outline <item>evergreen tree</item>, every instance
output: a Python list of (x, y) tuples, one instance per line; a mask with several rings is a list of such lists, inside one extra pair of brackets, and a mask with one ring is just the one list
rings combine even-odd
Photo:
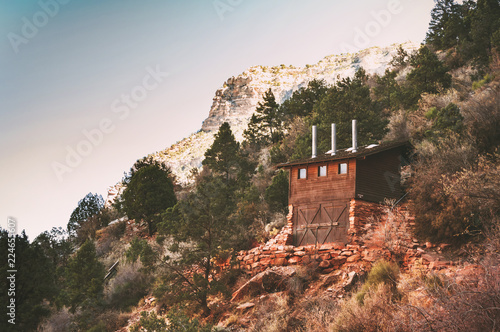
[(68, 237), (66, 232), (60, 227), (59, 228), (53, 227), (51, 231), (46, 231), (40, 234), (34, 239), (33, 244), (36, 244), (39, 248), (44, 254), (51, 262), (54, 267), (60, 268), (65, 266), (70, 255), (73, 251), (73, 245)]
[(476, 64), (485, 68), (489, 63), (493, 46), (492, 41), (494, 42), (496, 37), (500, 34), (500, 2), (497, 0), (478, 0), (475, 10), (471, 12), (471, 25), (470, 38), (471, 42), (468, 50), (472, 59), (474, 59)]
[(429, 30), (426, 36), (426, 42), (433, 45), (438, 49), (446, 49), (457, 44), (456, 35), (457, 17), (455, 0), (435, 0), (436, 4), (431, 13), (431, 21), (429, 25)]
[(287, 213), (288, 203), (289, 183), (288, 172), (281, 170), (273, 177), (272, 182), (266, 189), (265, 194), (265, 199), (269, 206), (270, 211), (275, 212), (282, 212)]
[(208, 315), (210, 311), (208, 304), (208, 296), (224, 290), (224, 286), (219, 279), (219, 270), (218, 261), (224, 261), (233, 248), (233, 244), (242, 233), (230, 216), (234, 211), (236, 206), (233, 191), (222, 178), (206, 176), (198, 185), (195, 192), (190, 193), (187, 197), (179, 202), (175, 209), (170, 209), (163, 215), (164, 219), (163, 228), (173, 235), (174, 245), (169, 249), (178, 254), (178, 258), (167, 261), (166, 266), (169, 273), (164, 276), (163, 284), (157, 289), (156, 294), (170, 304), (179, 303), (185, 301), (197, 303), (203, 311), (204, 315)]
[(288, 117), (298, 116), (303, 117), (311, 115), (313, 112), (314, 107), (325, 95), (328, 89), (325, 81), (323, 80), (314, 79), (308, 83), (307, 87), (303, 87), (294, 92), (290, 98), (283, 102), (284, 103), (280, 106), (284, 115)]
[(402, 94), (401, 89), (399, 85), (396, 80), (397, 72), (386, 69), (385, 75), (381, 77), (377, 77), (376, 81), (377, 85), (374, 89), (374, 93), (376, 97), (382, 108), (388, 109), (392, 111), (397, 110), (401, 105), (401, 100)]
[[(2, 291), (0, 298), (0, 303), (5, 311), (0, 323), (0, 331), (36, 331), (38, 325), (42, 319), (50, 314), (49, 304), (57, 295), (56, 279), (53, 275), (54, 267), (50, 260), (36, 243), (30, 244), (24, 230), (21, 235), (10, 236), (5, 230), (0, 230), (0, 244), (2, 260), (0, 264), (0, 284)], [(7, 322), (14, 317), (8, 315), (11, 311), (8, 306), (11, 305), (11, 299), (15, 299), (15, 325)], [(17, 273), (7, 272), (15, 269)], [(13, 275), (15, 279), (10, 279)]]
[(422, 93), (436, 93), (441, 89), (448, 89), (451, 85), (451, 76), (448, 72), (448, 69), (428, 47), (423, 46), (419, 49), (418, 53), (413, 56), (410, 63), (412, 65), (413, 69), (407, 76), (412, 103), (416, 104)]
[(150, 237), (154, 232), (156, 223), (159, 219), (159, 214), (168, 208), (175, 205), (177, 201), (174, 191), (174, 186), (171, 177), (171, 172), (168, 168), (162, 167), (156, 164), (149, 164), (141, 167), (137, 170), (132, 171), (131, 179), (127, 179), (127, 186), (122, 195), (122, 200), (119, 204), (129, 218), (135, 219), (138, 224), (143, 219), (148, 225), (148, 230)]
[(93, 216), (98, 214), (100, 210), (104, 207), (104, 201), (101, 195), (96, 194), (88, 193), (83, 199), (78, 202), (78, 206), (74, 210), (71, 215), (67, 227), (70, 235), (75, 235), (77, 231), (82, 225), (86, 221)]
[(75, 312), (78, 307), (94, 306), (102, 299), (105, 270), (103, 264), (98, 260), (94, 243), (88, 239), (77, 252), (76, 255), (69, 260), (66, 270), (66, 287), (65, 300), (67, 304), (71, 306), (71, 311)]
[(270, 88), (264, 95), (263, 102), (259, 102), (255, 112), (252, 116), (248, 125), (248, 127), (244, 132), (245, 139), (251, 144), (256, 144), (257, 146), (277, 143), (283, 136), (283, 126), (284, 116), (280, 108), (275, 99), (275, 96)]
[(397, 54), (391, 59), (390, 64), (391, 66), (395, 67), (395, 71), (397, 72), (404, 67), (405, 67), (409, 64), (410, 56), (406, 50), (401, 46), (403, 45), (399, 45), (397, 52)]
[(242, 159), (240, 155), (240, 145), (235, 139), (230, 127), (229, 123), (225, 122), (220, 126), (218, 133), (215, 136), (214, 144), (205, 152), (205, 158), (202, 163), (214, 172), (223, 175), (227, 181), (238, 173)]
[[(338, 81), (336, 85), (330, 89), (322, 100), (312, 121), (318, 125), (318, 149), (325, 152), (329, 150), (331, 146), (331, 123), (336, 123), (337, 127), (337, 146), (340, 148), (346, 148), (352, 146), (352, 120), (356, 119), (358, 123), (358, 144), (362, 145), (378, 141), (383, 137), (386, 132), (387, 121), (383, 115), (381, 107), (370, 98), (370, 89), (366, 82), (368, 77), (363, 69), (359, 69), (353, 78), (346, 78)], [(310, 144), (310, 133), (307, 133), (307, 139), (302, 139), (306, 144)]]

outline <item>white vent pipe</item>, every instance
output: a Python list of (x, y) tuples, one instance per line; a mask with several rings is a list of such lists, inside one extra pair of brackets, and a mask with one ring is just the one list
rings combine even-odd
[(337, 144), (336, 143), (336, 125), (337, 124), (333, 123), (331, 125), (332, 136), (331, 147), (331, 154), (332, 156), (336, 155)]
[(316, 158), (317, 156), (317, 127), (318, 126), (314, 125), (312, 127), (312, 158)]
[(352, 120), (352, 142), (353, 144), (352, 149), (352, 153), (356, 153), (357, 151), (357, 120)]

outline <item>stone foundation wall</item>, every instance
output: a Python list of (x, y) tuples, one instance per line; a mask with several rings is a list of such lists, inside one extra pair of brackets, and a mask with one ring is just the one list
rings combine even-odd
[(305, 265), (315, 262), (324, 273), (328, 273), (334, 270), (350, 264), (355, 264), (359, 266), (370, 265), (377, 260), (381, 259), (399, 261), (402, 267), (408, 269), (417, 266), (428, 269), (440, 269), (454, 263), (442, 260), (441, 252), (449, 245), (445, 244), (436, 245), (429, 243), (422, 244), (412, 237), (412, 231), (415, 224), (414, 217), (408, 212), (408, 203), (401, 204), (393, 209), (389, 206), (353, 199), (350, 203), (349, 218), (348, 243), (330, 243), (316, 246), (312, 245), (297, 247), (293, 246), (293, 206), (289, 205), (289, 213), (287, 217), (287, 223), (277, 235), (265, 244), (247, 251), (238, 252), (237, 259), (239, 267), (249, 274), (254, 275), (272, 266)]
[(238, 252), (237, 258), (240, 268), (252, 275), (261, 272), (271, 266), (280, 266), (304, 264), (308, 264), (315, 261), (319, 266), (326, 273), (339, 268), (344, 264), (355, 263), (360, 261), (373, 262), (380, 258), (390, 259), (391, 255), (389, 251), (383, 248), (370, 248), (364, 245), (361, 238), (376, 221), (380, 221), (382, 215), (382, 205), (353, 199), (350, 203), (349, 220), (348, 243), (330, 243), (317, 246), (311, 245), (297, 247), (293, 246), (293, 206), (289, 205), (289, 212), (287, 216), (287, 223), (277, 235), (265, 244), (247, 251)]
[(348, 232), (348, 240), (350, 244), (358, 244), (363, 243), (361, 239), (375, 223), (380, 223), (386, 217), (383, 212), (384, 206), (379, 204), (360, 200), (353, 199), (350, 201), (349, 218), (350, 226)]

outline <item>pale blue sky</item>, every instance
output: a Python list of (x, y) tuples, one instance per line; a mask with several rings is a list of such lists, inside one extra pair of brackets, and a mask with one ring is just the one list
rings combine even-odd
[[(240, 73), (252, 65), (268, 65), (291, 64), (298, 66), (317, 62), (326, 55), (342, 53), (341, 45), (362, 46), (384, 46), (409, 40), (421, 42), (425, 36), (433, 4), (433, 0), (360, 0), (354, 1), (328, 0), (198, 0), (194, 1), (68, 0), (0, 0), (0, 123), (0, 147), (2, 170), (0, 174), (0, 226), (5, 227), (8, 215), (18, 219), (19, 232), (25, 228), (31, 240), (38, 234), (54, 226), (66, 226), (69, 216), (79, 200), (89, 192), (96, 192), (106, 196), (106, 187), (115, 184), (138, 158), (162, 149), (200, 129), (201, 123), (208, 114), (214, 94), (227, 78)], [(96, 129), (104, 118), (112, 128), (70, 172), (57, 175), (53, 168), (54, 163), (64, 164), (69, 148), (75, 150), (85, 137), (84, 132)], [(142, 85), (150, 70), (168, 72), (168, 76), (155, 81), (147, 79), (151, 90), (125, 118), (113, 111), (112, 103)], [(356, 34), (376, 21), (374, 14), (393, 8), (397, 9), (373, 36), (360, 44)], [(26, 27), (26, 23), (39, 25), (36, 35)], [(14, 35), (25, 39), (17, 46), (11, 41)], [(42, 10), (45, 3), (48, 13)]]

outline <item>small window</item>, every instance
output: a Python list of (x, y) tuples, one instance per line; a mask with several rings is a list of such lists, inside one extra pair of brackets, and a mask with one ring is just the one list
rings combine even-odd
[(327, 175), (327, 166), (325, 165), (323, 166), (318, 166), (318, 177), (326, 177)]
[(338, 166), (338, 174), (347, 174), (347, 163), (340, 163)]
[(306, 168), (300, 168), (298, 174), (298, 178), (301, 179), (305, 179), (307, 176), (307, 172)]

